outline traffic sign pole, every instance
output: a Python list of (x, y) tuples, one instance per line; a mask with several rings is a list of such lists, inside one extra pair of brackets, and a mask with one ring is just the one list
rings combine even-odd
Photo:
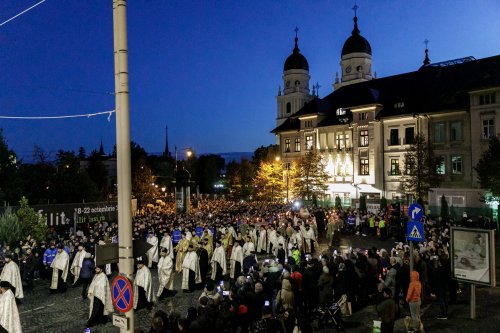
[(410, 273), (414, 268), (414, 254), (413, 241), (417, 241), (421, 242), (424, 241), (424, 227), (422, 222), (420, 222), (423, 216), (423, 207), (419, 204), (413, 204), (409, 206), (408, 211), (409, 220), (407, 224), (407, 239), (410, 244)]
[[(118, 210), (119, 263), (119, 269), (122, 274), (131, 281), (133, 281), (133, 254), (132, 231), (131, 204), (131, 161), (130, 138), (128, 61), (127, 31), (126, 12), (126, 0), (113, 0), (113, 28), (114, 50), (115, 88), (116, 137), (117, 155)], [(134, 310), (125, 313), (126, 318), (128, 318), (128, 327), (125, 332), (130, 333), (134, 332)]]

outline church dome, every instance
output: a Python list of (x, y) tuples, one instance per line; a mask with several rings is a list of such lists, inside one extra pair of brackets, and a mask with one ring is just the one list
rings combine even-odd
[(369, 43), (365, 38), (361, 36), (357, 24), (357, 18), (355, 15), (354, 20), (354, 28), (350, 37), (346, 41), (343, 46), (341, 55), (343, 56), (348, 54), (355, 53), (365, 53), (371, 55), (372, 53), (371, 47)]
[(300, 55), (300, 51), (298, 47), (298, 39), (296, 36), (295, 41), (295, 46), (293, 50), (293, 52), (286, 60), (284, 66), (284, 71), (285, 71), (293, 69), (300, 69), (304, 70), (309, 71), (309, 66), (307, 61), (305, 57), (301, 54)]

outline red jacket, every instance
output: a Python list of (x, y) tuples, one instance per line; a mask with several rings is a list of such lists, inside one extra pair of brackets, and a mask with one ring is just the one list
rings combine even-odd
[(419, 280), (419, 274), (417, 271), (413, 271), (411, 272), (410, 273), (410, 282), (406, 298), (407, 303), (408, 302), (417, 302), (421, 300), (421, 292), (422, 286)]

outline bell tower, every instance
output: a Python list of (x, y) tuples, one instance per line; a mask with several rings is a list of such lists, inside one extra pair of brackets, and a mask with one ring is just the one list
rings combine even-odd
[(283, 77), (283, 90), (279, 86), (277, 100), (278, 105), (276, 126), (281, 125), (287, 118), (295, 113), (314, 97), (310, 94), (309, 83), (310, 79), (308, 63), (306, 59), (300, 52), (298, 45), (298, 29), (296, 26), (295, 31), (295, 45), (291, 55), (286, 60), (284, 64)]

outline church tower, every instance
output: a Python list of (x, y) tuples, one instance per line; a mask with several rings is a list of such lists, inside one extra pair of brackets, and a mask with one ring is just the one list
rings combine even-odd
[(372, 76), (371, 68), (372, 64), (372, 52), (370, 44), (365, 38), (361, 36), (358, 26), (358, 20), (356, 12), (358, 7), (354, 6), (355, 15), (354, 18), (354, 28), (350, 37), (344, 43), (341, 54), (341, 70), (342, 68), (341, 82), (339, 82), (337, 75), (334, 85), (334, 89), (350, 84), (371, 80)]
[(296, 28), (295, 46), (291, 55), (286, 60), (284, 64), (283, 79), (283, 92), (280, 85), (278, 92), (277, 101), (278, 105), (276, 127), (280, 126), (288, 117), (292, 115), (305, 105), (304, 104), (311, 100), (314, 96), (310, 94), (309, 85), (310, 78), (309, 71), (309, 66), (307, 60), (300, 52), (298, 45), (298, 28)]

